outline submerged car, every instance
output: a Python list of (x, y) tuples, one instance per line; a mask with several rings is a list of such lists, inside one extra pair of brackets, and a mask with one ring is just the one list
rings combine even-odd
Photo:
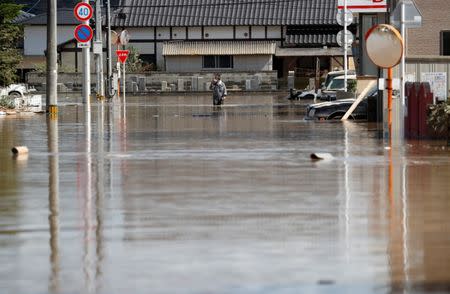
[(23, 84), (12, 84), (4, 88), (0, 88), (0, 96), (8, 96), (13, 99), (18, 98), (22, 98), (26, 95), (37, 90), (30, 88)]
[[(338, 76), (334, 78), (333, 78), (325, 90), (321, 91), (321, 93), (318, 98), (321, 100), (327, 101), (331, 101), (336, 100), (337, 92), (340, 91), (344, 91), (345, 89), (345, 77), (343, 76)], [(349, 75), (348, 74), (347, 79), (348, 82), (352, 81), (356, 81), (356, 75)]]
[(310, 89), (300, 90), (290, 89), (290, 92), (288, 97), (286, 97), (290, 100), (306, 100), (310, 99), (311, 100), (316, 99), (316, 95), (315, 90), (308, 90)]
[[(327, 88), (330, 84), (334, 78), (345, 75), (345, 71), (341, 70), (342, 71), (333, 71), (328, 73), (326, 77), (325, 81), (322, 85), (321, 89), (322, 91), (327, 89)], [(357, 73), (353, 70), (350, 70), (346, 72), (349, 75), (354, 75)]]
[[(347, 99), (344, 99), (313, 104), (307, 106), (305, 119), (310, 120), (322, 120), (341, 119), (346, 113), (350, 108), (356, 100), (355, 98), (351, 98)], [(350, 118), (357, 120), (362, 119), (367, 119), (368, 113), (368, 99), (377, 99), (378, 95), (378, 90), (374, 88), (370, 90), (368, 95), (364, 98), (353, 112)]]

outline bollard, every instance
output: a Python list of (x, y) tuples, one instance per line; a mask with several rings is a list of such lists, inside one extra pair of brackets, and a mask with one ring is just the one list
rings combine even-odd
[(184, 87), (184, 79), (178, 79), (177, 82), (177, 89), (179, 92), (183, 92), (185, 90)]
[(16, 146), (11, 149), (11, 150), (13, 154), (18, 155), (24, 154), (28, 154), (29, 152), (28, 148), (25, 146)]
[(245, 90), (249, 91), (252, 90), (252, 85), (251, 80), (245, 80)]
[(333, 160), (334, 158), (331, 154), (327, 153), (314, 153), (310, 155), (310, 158), (313, 160)]
[(163, 92), (167, 91), (168, 83), (167, 81), (161, 81), (161, 91)]

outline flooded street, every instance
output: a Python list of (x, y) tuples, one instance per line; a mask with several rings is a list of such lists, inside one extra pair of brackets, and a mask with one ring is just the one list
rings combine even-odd
[[(0, 119), (0, 292), (20, 294), (49, 293), (426, 293), (450, 293), (450, 150), (440, 142), (408, 142), (404, 148), (388, 150), (372, 126), (362, 122), (312, 122), (303, 120), (305, 104), (265, 95), (231, 95), (222, 109), (213, 109), (210, 96), (186, 97), (172, 96), (129, 98), (127, 105), (93, 104), (89, 113), (82, 104), (63, 104), (57, 121), (42, 115)], [(327, 152), (335, 155), (335, 160), (314, 162), (309, 159), (311, 152)], [(29, 146), (30, 156), (13, 158), (10, 149), (18, 145)]]

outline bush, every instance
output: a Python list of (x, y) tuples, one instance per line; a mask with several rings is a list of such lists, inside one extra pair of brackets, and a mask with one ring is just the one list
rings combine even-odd
[(429, 126), (433, 128), (435, 131), (440, 132), (444, 132), (448, 130), (449, 130), (450, 124), (450, 103), (448, 99), (447, 102), (442, 103), (435, 105), (430, 106), (430, 111), (427, 122)]
[(14, 109), (15, 107), (15, 103), (14, 99), (9, 98), (11, 97), (6, 96), (2, 96), (1, 98), (0, 96), (0, 107), (6, 108), (9, 109)]

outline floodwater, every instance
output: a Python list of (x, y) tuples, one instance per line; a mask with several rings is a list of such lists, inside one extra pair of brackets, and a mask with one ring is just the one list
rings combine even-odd
[[(210, 97), (130, 97), (127, 105), (93, 104), (89, 113), (79, 104), (61, 106), (58, 121), (42, 115), (0, 119), (0, 292), (20, 294), (53, 293), (401, 293), (450, 293), (450, 150), (440, 142), (409, 142), (402, 148), (387, 149), (372, 126), (366, 123), (304, 122), (304, 104), (293, 104), (269, 95), (230, 97), (223, 109), (213, 110)], [(317, 151), (333, 153), (335, 160), (323, 162), (311, 162), (309, 154)], [(9, 149), (15, 145), (27, 145), (31, 151), (28, 156), (13, 158)]]

